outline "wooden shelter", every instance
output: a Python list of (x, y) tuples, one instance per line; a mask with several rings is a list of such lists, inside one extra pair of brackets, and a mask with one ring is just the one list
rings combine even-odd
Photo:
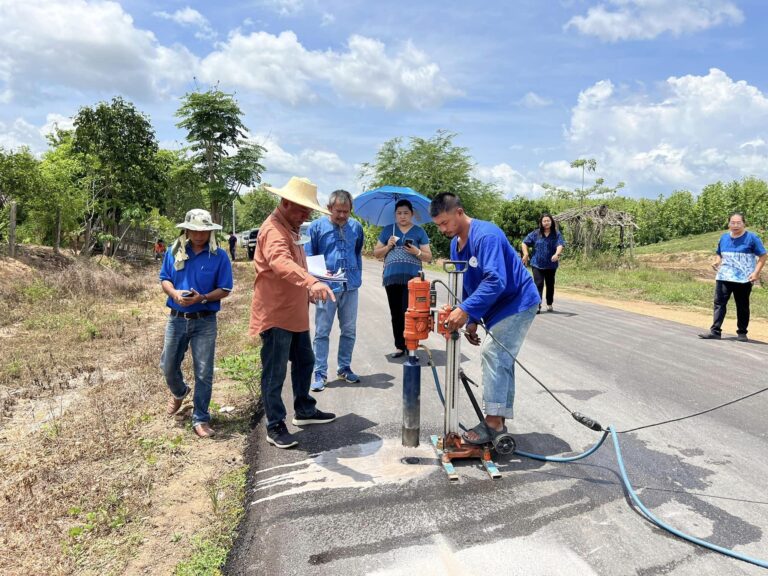
[(632, 253), (634, 245), (634, 230), (639, 228), (635, 222), (632, 215), (626, 212), (614, 210), (605, 205), (596, 205), (572, 208), (554, 216), (559, 227), (565, 224), (571, 245), (574, 249), (581, 249), (588, 256), (597, 250), (616, 246), (621, 254), (627, 249)]

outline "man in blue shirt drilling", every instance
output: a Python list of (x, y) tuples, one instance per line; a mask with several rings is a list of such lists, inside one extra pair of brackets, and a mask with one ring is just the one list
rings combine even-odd
[(328, 367), (329, 337), (335, 316), (338, 311), (340, 334), (337, 361), (337, 377), (351, 383), (359, 383), (360, 377), (352, 371), (351, 363), (356, 336), (356, 321), (358, 306), (358, 290), (362, 282), (362, 250), (364, 242), (364, 232), (361, 224), (350, 217), (352, 206), (352, 196), (347, 190), (336, 190), (330, 194), (328, 204), (329, 216), (320, 218), (312, 222), (308, 231), (310, 239), (304, 248), (307, 256), (324, 255), (327, 271), (335, 273), (342, 269), (346, 276), (346, 282), (332, 284), (336, 300), (316, 303), (315, 332), (313, 347), (315, 356), (314, 377), (311, 387), (312, 392), (324, 390), (327, 381)]
[(753, 283), (758, 281), (766, 260), (766, 250), (759, 236), (746, 230), (746, 222), (742, 213), (735, 212), (730, 215), (728, 225), (730, 231), (722, 235), (718, 243), (716, 260), (712, 266), (717, 271), (714, 304), (713, 323), (708, 333), (698, 335), (703, 339), (720, 339), (722, 325), (725, 318), (727, 304), (733, 293), (737, 311), (737, 341), (748, 342), (747, 334), (750, 317), (750, 308), (749, 301)]
[(185, 221), (176, 226), (185, 231), (166, 253), (159, 276), (163, 290), (168, 296), (166, 305), (171, 309), (166, 329), (161, 364), (171, 395), (167, 407), (168, 417), (176, 414), (191, 389), (184, 381), (181, 366), (186, 350), (191, 347), (195, 379), (192, 421), (194, 433), (201, 438), (211, 437), (215, 434), (210, 425), (209, 407), (212, 391), (217, 323), (216, 314), (221, 308), (220, 301), (229, 295), (233, 287), (231, 263), (224, 250), (217, 247), (214, 231), (223, 227), (213, 223), (209, 211), (194, 209), (186, 213)]
[(501, 229), (493, 223), (471, 218), (465, 213), (459, 197), (451, 193), (440, 193), (431, 201), (430, 214), (441, 233), (451, 239), (451, 259), (468, 263), (463, 278), (462, 302), (448, 315), (447, 328), (451, 331), (456, 331), (466, 324), (465, 336), (472, 345), (481, 345), (481, 340), (477, 332), (478, 324), (482, 322), (491, 333), (482, 342), (483, 399), (486, 414), (485, 421), (463, 435), (464, 440), (473, 444), (484, 444), (492, 440), (492, 436), (507, 431), (505, 420), (512, 417), (515, 388), (515, 360), (540, 304), (541, 300), (531, 277)]

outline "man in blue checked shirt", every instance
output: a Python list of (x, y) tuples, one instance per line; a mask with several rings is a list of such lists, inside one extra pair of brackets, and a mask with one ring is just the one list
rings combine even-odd
[(311, 387), (311, 391), (322, 391), (327, 383), (328, 367), (329, 337), (335, 316), (338, 312), (340, 335), (337, 360), (337, 377), (351, 383), (358, 383), (361, 379), (353, 371), (351, 365), (356, 336), (356, 321), (358, 306), (358, 290), (362, 283), (362, 250), (364, 242), (364, 232), (361, 224), (350, 217), (352, 206), (352, 195), (344, 189), (331, 192), (327, 206), (331, 215), (314, 220), (308, 228), (309, 241), (305, 246), (306, 256), (324, 255), (327, 270), (334, 274), (341, 270), (345, 273), (346, 282), (332, 284), (336, 301), (316, 302), (315, 332), (313, 347), (315, 356), (314, 377)]
[(440, 193), (431, 201), (430, 215), (441, 233), (451, 239), (451, 259), (467, 263), (463, 278), (463, 291), (460, 304), (451, 312), (446, 321), (448, 331), (455, 332), (466, 324), (465, 335), (473, 346), (482, 344), (476, 329), (481, 320), (494, 337), (487, 336), (482, 342), (483, 399), (486, 414), (485, 421), (463, 435), (465, 441), (474, 444), (487, 444), (498, 434), (507, 431), (505, 420), (512, 417), (515, 389), (515, 359), (521, 347), (541, 301), (530, 274), (500, 228), (493, 223), (471, 218), (465, 213), (459, 197), (451, 193)]
[(166, 304), (170, 309), (161, 359), (161, 365), (171, 396), (166, 406), (169, 418), (178, 412), (191, 389), (184, 381), (181, 365), (187, 349), (191, 348), (195, 380), (192, 421), (194, 433), (204, 439), (215, 435), (210, 425), (209, 405), (211, 400), (214, 368), (215, 345), (217, 334), (217, 313), (221, 307), (220, 301), (229, 295), (234, 285), (230, 260), (223, 249), (217, 247), (214, 231), (223, 227), (213, 223), (209, 212), (195, 208), (186, 213), (185, 221), (176, 226), (184, 231), (166, 253), (159, 276), (163, 290), (168, 296)]

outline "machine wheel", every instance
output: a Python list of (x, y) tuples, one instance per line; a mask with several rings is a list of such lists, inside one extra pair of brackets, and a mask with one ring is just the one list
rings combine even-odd
[(495, 450), (498, 454), (505, 455), (513, 453), (516, 447), (516, 443), (512, 435), (508, 433), (503, 433), (494, 437), (493, 444)]

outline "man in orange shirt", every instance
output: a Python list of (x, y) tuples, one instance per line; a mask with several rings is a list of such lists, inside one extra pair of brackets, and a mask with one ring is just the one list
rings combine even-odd
[(260, 336), (262, 342), (261, 355), (262, 371), (261, 386), (267, 421), (267, 441), (279, 448), (289, 448), (298, 445), (296, 437), (289, 432), (285, 423), (286, 411), (281, 394), (289, 360), (291, 363), (291, 378), (294, 400), (293, 426), (302, 426), (332, 422), (336, 415), (318, 410), (314, 399), (309, 394), (313, 368), (315, 360), (309, 331), (309, 302), (336, 300), (330, 287), (308, 273), (300, 228), (301, 224), (308, 219), (312, 211), (330, 213), (317, 202), (317, 187), (306, 178), (292, 177), (283, 188), (266, 187), (281, 198), (279, 205), (260, 227), (254, 258), (255, 276), (249, 331), (251, 336)]

